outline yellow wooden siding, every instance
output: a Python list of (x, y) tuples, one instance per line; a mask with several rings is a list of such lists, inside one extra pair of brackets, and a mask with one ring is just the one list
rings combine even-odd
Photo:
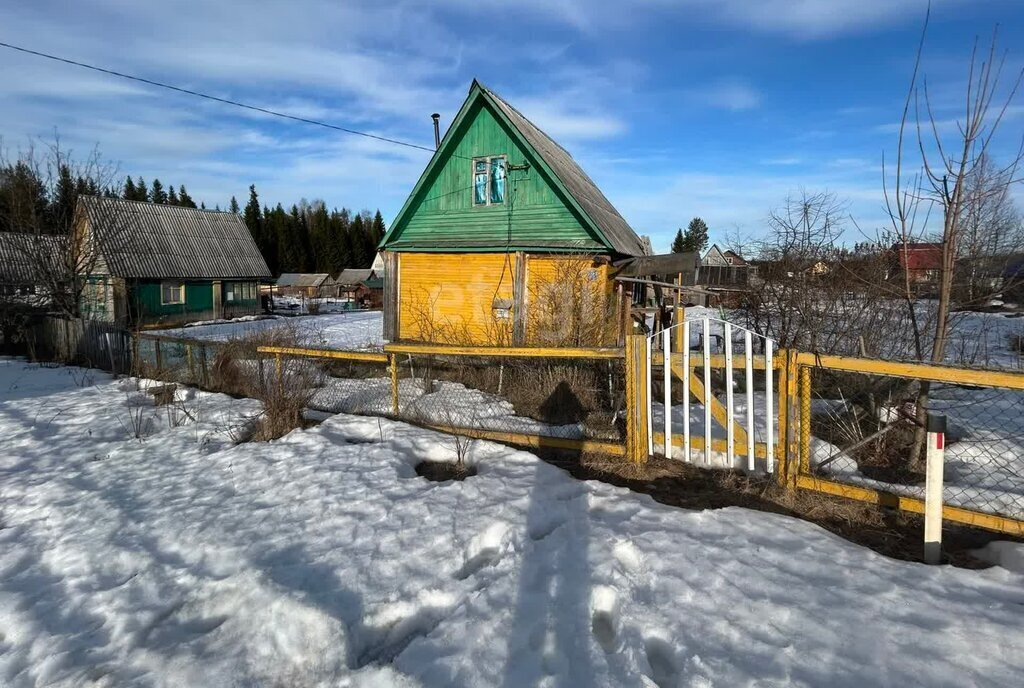
[(604, 346), (612, 344), (617, 340), (616, 319), (609, 311), (614, 288), (609, 265), (588, 257), (570, 256), (529, 255), (527, 266), (527, 341), (534, 344), (581, 346)]
[(399, 259), (399, 339), (456, 344), (511, 344), (512, 319), (498, 319), (492, 307), (494, 298), (512, 301), (515, 270), (515, 255), (500, 253), (474, 253), (452, 254), (428, 253), (401, 253)]

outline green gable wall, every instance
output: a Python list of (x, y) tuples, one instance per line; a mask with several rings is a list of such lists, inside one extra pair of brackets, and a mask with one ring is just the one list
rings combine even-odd
[[(476, 99), (441, 152), (444, 156), (416, 194), (385, 246), (390, 250), (438, 251), (503, 249), (552, 250), (566, 249), (593, 252), (606, 252), (603, 243), (590, 233), (576, 213), (571, 209), (531, 155), (484, 103), (483, 99)], [(506, 155), (508, 166), (530, 165), (528, 170), (507, 170), (506, 203), (499, 205), (474, 207), (472, 157)]]

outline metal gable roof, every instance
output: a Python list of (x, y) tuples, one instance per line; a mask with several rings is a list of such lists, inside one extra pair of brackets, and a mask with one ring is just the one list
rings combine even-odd
[(63, 251), (65, 237), (60, 236), (29, 233), (0, 232), (0, 284), (34, 284), (43, 280), (47, 275), (56, 276), (62, 273), (60, 263)]
[[(454, 133), (458, 130), (477, 98), (483, 98), (488, 107), (499, 120), (503, 121), (538, 160), (539, 165), (567, 197), (566, 201), (572, 210), (580, 214), (590, 233), (598, 235), (586, 246), (579, 246), (580, 250), (598, 250), (602, 247), (625, 256), (640, 256), (648, 253), (643, 242), (568, 152), (497, 94), (474, 80), (467, 97), (445, 135), (440, 147), (435, 153), (379, 245), (380, 248), (394, 249), (406, 247), (400, 235), (409, 213), (413, 212), (414, 200), (437, 166), (446, 163), (445, 153), (454, 143)], [(514, 241), (503, 249), (527, 250), (539, 248), (545, 243), (531, 239), (525, 242)], [(565, 241), (551, 241), (552, 248), (557, 249)]]
[(627, 255), (637, 256), (646, 255), (643, 242), (588, 175), (583, 170), (568, 152), (505, 100), (479, 82), (475, 82), (494, 103), (543, 159), (592, 221), (604, 235), (615, 251)]
[(321, 286), (330, 279), (328, 273), (282, 273), (277, 280), (276, 285), (282, 287), (317, 288)]
[(269, 269), (242, 218), (236, 214), (94, 196), (80, 196), (79, 209), (87, 219), (90, 233), (110, 273), (116, 277), (152, 279), (170, 278), (201, 279), (240, 278), (258, 279), (271, 277)]

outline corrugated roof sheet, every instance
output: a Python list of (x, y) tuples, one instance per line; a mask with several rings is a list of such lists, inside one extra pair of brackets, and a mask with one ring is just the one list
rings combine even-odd
[(280, 287), (316, 288), (321, 286), (329, 279), (329, 275), (325, 273), (284, 273), (279, 276), (276, 285)]
[[(63, 253), (62, 249), (64, 237), (52, 235), (40, 235), (32, 233), (20, 233), (0, 232), (0, 283), (21, 285), (38, 284), (43, 278), (40, 273), (54, 275), (58, 274), (60, 257)], [(49, 261), (49, 264), (41, 264), (41, 261)]]
[(118, 277), (159, 279), (166, 278), (203, 279), (238, 278), (271, 278), (271, 273), (242, 218), (237, 214), (92, 196), (81, 196), (79, 200), (80, 208), (85, 214), (109, 273)]
[(334, 283), (341, 285), (357, 285), (366, 280), (370, 279), (373, 273), (373, 269), (345, 269), (340, 272)]
[(569, 153), (523, 115), (493, 91), (476, 82), (493, 100), (511, 122), (544, 160), (583, 209), (604, 234), (615, 250), (626, 255), (639, 256), (646, 254), (642, 241), (591, 179), (576, 162)]

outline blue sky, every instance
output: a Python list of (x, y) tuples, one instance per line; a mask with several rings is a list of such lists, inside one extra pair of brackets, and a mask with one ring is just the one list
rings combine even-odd
[[(676, 229), (698, 214), (710, 224), (713, 239), (763, 235), (767, 216), (791, 191), (828, 189), (842, 198), (861, 229), (870, 233), (885, 223), (880, 180), (882, 151), (894, 152), (895, 132), (926, 4), (923, 0), (645, 0), (603, 3), (582, 0), (298, 1), (293, 2), (85, 0), (74, 2), (1, 0), (0, 40), (288, 112), (426, 145), (433, 143), (429, 113), (442, 112), (442, 127), (451, 121), (475, 76), (497, 91), (571, 151), (634, 228), (664, 251)], [(251, 182), (267, 204), (321, 198), (330, 206), (378, 208), (391, 220), (428, 160), (427, 153), (245, 112), (0, 49), (0, 133), (9, 152), (57, 129), (65, 144), (84, 153), (96, 145), (125, 171), (188, 186), (191, 196), (224, 207), (233, 193), (242, 202)], [(1000, 45), (1010, 50), (1006, 70), (1020, 70), (1024, 57), (1024, 3), (1014, 0), (934, 0), (924, 64), (939, 119), (954, 127), (973, 40), (1000, 25)], [(995, 156), (1014, 148), (1024, 130), (1024, 98), (1019, 98), (1005, 120)], [(851, 224), (845, 241), (863, 238)]]

